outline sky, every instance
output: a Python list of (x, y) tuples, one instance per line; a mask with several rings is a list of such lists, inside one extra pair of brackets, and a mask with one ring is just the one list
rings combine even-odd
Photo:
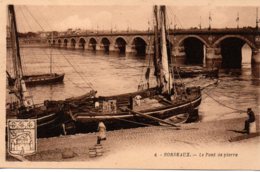
[[(60, 31), (64, 31), (70, 28), (74, 29), (76, 28), (92, 30), (113, 30), (132, 30), (146, 30), (150, 27), (152, 27), (153, 15), (153, 5), (132, 6), (130, 5), (124, 6), (99, 6), (50, 6), (42, 5), (40, 6), (24, 5), (15, 6), (18, 29), (20, 32), (37, 31), (48, 31), (53, 30)], [(168, 22), (170, 27), (173, 28), (175, 22), (177, 28), (183, 28), (198, 27), (201, 21), (202, 28), (207, 28), (209, 25), (209, 13), (211, 13), (211, 19), (212, 17), (211, 26), (213, 28), (224, 28), (226, 27), (231, 28), (237, 27), (236, 17), (239, 16), (239, 27), (250, 26), (255, 27), (256, 23), (256, 6), (245, 6), (241, 7), (235, 6), (167, 6), (166, 9)], [(259, 8), (259, 14), (260, 12), (260, 6)]]

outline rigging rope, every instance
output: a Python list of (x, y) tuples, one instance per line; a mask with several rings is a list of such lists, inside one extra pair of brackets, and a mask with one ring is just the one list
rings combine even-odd
[[(71, 61), (75, 62), (73, 64), (69, 61), (68, 57), (67, 59), (66, 57), (62, 52), (61, 50), (58, 50), (60, 53), (65, 59), (72, 67), (78, 74), (81, 78), (85, 84), (89, 85), (89, 89), (90, 87), (93, 91), (94, 89), (90, 86), (92, 86), (94, 85), (90, 82), (88, 82), (84, 79), (89, 77), (84, 74), (86, 73), (81, 72), (83, 73), (82, 75), (79, 71), (75, 70), (74, 66), (72, 65), (75, 64), (78, 69), (82, 69), (81, 68), (74, 60)], [(69, 59), (73, 59), (73, 57), (72, 56), (67, 56), (71, 58)]]
[(175, 14), (171, 8), (168, 8), (167, 12), (168, 10), (170, 12), (172, 16), (175, 16), (177, 20), (173, 22), (176, 22), (175, 24), (177, 27), (177, 22), (178, 21), (178, 23), (179, 23), (181, 28), (183, 28), (183, 26), (180, 20), (176, 14)]
[[(168, 40), (169, 41), (168, 46), (170, 50), (170, 57), (171, 61), (169, 62), (171, 62), (170, 67), (171, 68), (173, 81), (174, 81), (175, 77), (174, 78), (174, 73), (175, 73), (173, 64), (172, 59), (172, 49), (170, 39), (170, 26), (169, 24), (169, 29), (167, 29), (168, 31), (166, 32)], [(173, 82), (173, 86), (174, 92), (176, 93), (176, 97), (177, 95), (176, 82)], [(181, 81), (182, 85), (184, 85), (183, 81), (180, 75), (178, 70), (176, 70), (177, 72), (178, 77)], [(168, 22), (169, 20), (169, 16), (167, 12), (166, 17)], [(177, 63), (176, 58), (174, 58), (174, 61), (176, 65)], [(167, 11), (169, 11), (168, 9)], [(185, 92), (186, 94), (186, 91)]]
[(28, 10), (27, 6), (24, 6), (26, 10), (27, 10), (30, 15), (34, 20), (40, 27), (43, 31), (44, 31), (44, 30), (42, 26), (40, 24), (34, 17), (31, 13), (29, 9)]
[(82, 78), (83, 82), (85, 82), (89, 87), (90, 88), (93, 90), (94, 90), (92, 86), (91, 87), (91, 83), (86, 82), (84, 77), (82, 76), (80, 72), (77, 71), (77, 70), (73, 65), (61, 51), (60, 52), (60, 53), (65, 59), (72, 67), (78, 75)]
[[(147, 68), (146, 74), (145, 75), (145, 79), (146, 79), (148, 84), (150, 85), (149, 80), (150, 71), (151, 55), (151, 46), (150, 47), (149, 45), (151, 45), (151, 38), (152, 37), (148, 36), (148, 53), (149, 53), (148, 58), (149, 62), (148, 67), (148, 69), (146, 65), (145, 67), (146, 59), (145, 57), (145, 60), (143, 62), (143, 66), (141, 70), (140, 80), (139, 85), (143, 84), (143, 79), (144, 69)], [(149, 29), (148, 27), (148, 32), (150, 32), (150, 28), (148, 25)]]
[[(23, 17), (20, 18), (20, 21), (22, 21), (16, 24), (21, 24), (21, 26), (24, 30), (25, 32), (27, 30), (25, 26), (24, 27), (24, 23), (28, 25), (30, 29), (32, 29), (31, 25), (29, 23), (26, 19), (28, 17), (26, 17), (24, 12), (21, 7), (17, 6), (18, 9), (20, 10)], [(20, 28), (17, 28), (17, 32), (18, 30)]]
[[(83, 91), (85, 90), (76, 83), (68, 77), (66, 77), (67, 80), (77, 87)], [(60, 72), (65, 73), (65, 72), (62, 67), (58, 66), (59, 65), (54, 64), (58, 69)], [(45, 55), (49, 56), (49, 55), (46, 51), (46, 49), (43, 49), (43, 50), (45, 54)], [(87, 88), (89, 88), (88, 86)]]
[[(21, 11), (22, 15), (24, 18), (20, 18), (24, 21), (25, 21), (26, 24), (28, 25), (31, 30), (32, 30), (32, 27), (26, 19), (26, 17), (24, 11), (23, 12), (22, 8), (19, 7), (20, 11)], [(83, 88), (79, 86), (69, 78), (67, 78), (70, 82), (74, 84), (74, 85), (82, 90), (83, 90)], [(22, 22), (21, 21), (21, 26), (22, 26), (24, 30), (26, 30), (23, 24), (25, 22)], [(36, 55), (34, 51), (32, 49), (32, 53), (35, 58), (36, 56)], [(42, 51), (45, 53), (43, 54), (49, 56), (49, 54), (47, 54), (46, 50)], [(27, 68), (25, 64), (26, 63), (23, 64), (25, 68)], [(22, 54), (24, 54), (23, 50), (22, 49)], [(42, 26), (41, 29), (43, 29)], [(39, 24), (38, 21), (37, 23)], [(35, 21), (35, 18), (34, 19)]]
[[(25, 25), (26, 23), (31, 30), (32, 30), (32, 28), (28, 21), (27, 22), (26, 17), (22, 9), (23, 8), (19, 8), (21, 12), (25, 19), (22, 18), (22, 20), (25, 21)], [(24, 69), (26, 74), (27, 68), (26, 63), (22, 63), (22, 64), (23, 71)], [(24, 53), (21, 47), (20, 46), (20, 51), (22, 56), (24, 56)], [(26, 29), (26, 28), (23, 24), (23, 22), (22, 23), (21, 21), (21, 26), (25, 31)], [(17, 30), (18, 32), (18, 27)]]

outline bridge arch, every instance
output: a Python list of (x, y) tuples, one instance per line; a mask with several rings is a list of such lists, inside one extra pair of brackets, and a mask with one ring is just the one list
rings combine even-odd
[(221, 37), (219, 39), (215, 41), (213, 45), (220, 48), (220, 52), (222, 57), (222, 68), (241, 68), (242, 66), (242, 49), (245, 44), (247, 44), (251, 49), (251, 54), (256, 47), (251, 41), (244, 37), (240, 35), (226, 35)]
[(100, 45), (101, 47), (100, 48), (104, 50), (105, 53), (109, 53), (109, 50), (111, 42), (107, 37), (103, 37), (102, 39), (101, 37)]
[(252, 49), (256, 49), (256, 46), (253, 44), (255, 43), (253, 43), (246, 38), (240, 35), (226, 35), (224, 36), (223, 36), (216, 40), (213, 45), (214, 47), (218, 47), (221, 41), (225, 40), (223, 39), (232, 38), (237, 38), (242, 40), (246, 42), (244, 43), (247, 43)]
[(75, 49), (76, 45), (76, 39), (72, 38), (71, 37), (70, 43), (70, 47), (74, 49)]
[(91, 50), (96, 51), (97, 41), (95, 38), (91, 37), (89, 40), (88, 44), (88, 48), (89, 46)]
[(178, 41), (177, 45), (178, 47), (182, 47), (185, 53), (185, 58), (184, 60), (186, 64), (203, 64), (206, 54), (206, 48), (211, 46), (203, 39), (203, 38), (197, 35), (188, 35), (183, 37)]
[(115, 40), (115, 45), (114, 43), (116, 49), (117, 48), (119, 50), (119, 54), (125, 54), (126, 53), (126, 49), (127, 43), (126, 39), (125, 39), (122, 37), (117, 37)]
[(64, 43), (62, 44), (64, 44), (64, 48), (67, 48), (68, 46), (68, 39), (64, 39)]
[(147, 39), (145, 39), (145, 37), (138, 35), (136, 36), (134, 36), (130, 41), (130, 42), (133, 46), (135, 40), (138, 39), (140, 39), (145, 42), (146, 45), (149, 45), (149, 43)]
[(135, 36), (131, 41), (132, 48), (136, 50), (135, 51), (136, 55), (139, 55), (144, 56), (146, 53), (146, 48), (148, 44), (147, 42), (143, 37), (139, 36)]
[(80, 49), (84, 50), (85, 48), (86, 42), (88, 42), (84, 39), (86, 38), (80, 37), (78, 42), (79, 48)]
[(58, 39), (58, 47), (61, 47), (62, 42), (61, 39)]
[(177, 46), (179, 46), (183, 45), (184, 40), (188, 38), (195, 38), (201, 41), (206, 47), (210, 47), (210, 45), (201, 37), (197, 35), (188, 35), (183, 37), (178, 41)]

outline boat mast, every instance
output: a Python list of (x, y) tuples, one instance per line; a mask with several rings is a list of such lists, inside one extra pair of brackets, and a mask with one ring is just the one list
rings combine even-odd
[(259, 21), (258, 16), (258, 8), (256, 8), (256, 29), (258, 29), (258, 25)]
[(20, 51), (18, 35), (17, 30), (16, 19), (15, 15), (14, 6), (13, 5), (9, 5), (8, 8), (10, 15), (11, 19), (10, 26), (11, 24), (10, 33), (11, 38), (13, 53), (12, 51), (12, 56), (14, 68), (14, 73), (16, 81), (16, 83), (15, 85), (19, 91), (19, 99), (22, 99), (23, 97), (23, 95), (21, 89), (21, 85), (20, 81), (22, 80), (23, 73), (21, 59), (20, 55)]
[(53, 38), (53, 30), (51, 36), (52, 37), (51, 42), (51, 46), (50, 49), (51, 47), (50, 54), (50, 74), (52, 74), (52, 52)]
[(13, 53), (13, 58), (15, 74), (15, 87), (14, 94), (18, 97), (20, 105), (26, 108), (26, 110), (28, 110), (34, 107), (34, 102), (33, 104), (32, 96), (30, 96), (26, 88), (25, 81), (24, 83), (23, 77), (23, 73), (21, 60), (19, 42), (17, 29), (15, 12), (14, 7), (13, 5), (8, 5), (8, 9), (11, 17), (11, 34)]
[(154, 75), (156, 76), (157, 82), (157, 87), (160, 88), (162, 87), (162, 82), (160, 66), (160, 60), (159, 47), (160, 49), (159, 40), (159, 34), (158, 36), (159, 29), (158, 24), (159, 26), (158, 17), (158, 7), (156, 4), (154, 7), (154, 15), (155, 19), (154, 34), (155, 34), (154, 37), (154, 67), (155, 68)]

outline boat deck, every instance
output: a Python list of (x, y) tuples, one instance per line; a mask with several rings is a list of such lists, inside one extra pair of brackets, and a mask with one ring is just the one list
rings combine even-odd
[(134, 105), (134, 106), (133, 110), (138, 111), (143, 111), (151, 109), (160, 107), (164, 107), (166, 105), (164, 104), (159, 102), (157, 99), (146, 98), (141, 100), (140, 101), (140, 105)]

